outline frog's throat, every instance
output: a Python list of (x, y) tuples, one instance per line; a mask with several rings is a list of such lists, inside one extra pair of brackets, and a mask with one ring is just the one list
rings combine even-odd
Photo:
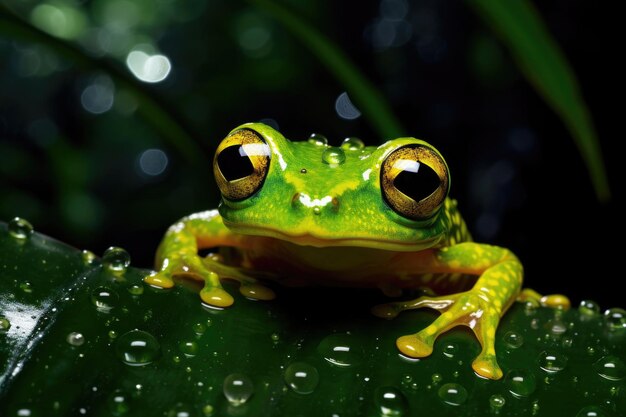
[(247, 225), (236, 225), (225, 220), (224, 221), (225, 226), (234, 232), (245, 235), (274, 238), (302, 246), (324, 247), (343, 246), (370, 248), (384, 250), (408, 252), (418, 251), (436, 247), (443, 240), (443, 236), (439, 235), (415, 242), (407, 242), (388, 239), (381, 239), (357, 237), (352, 237), (330, 238), (316, 236), (310, 233), (298, 234), (289, 234), (284, 231), (266, 227), (253, 226)]

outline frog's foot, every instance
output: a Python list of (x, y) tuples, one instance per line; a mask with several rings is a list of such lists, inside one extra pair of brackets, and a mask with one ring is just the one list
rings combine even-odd
[(524, 288), (516, 300), (522, 302), (529, 301), (533, 301), (538, 302), (541, 306), (565, 310), (569, 309), (571, 305), (570, 301), (567, 296), (560, 294), (543, 295), (543, 296), (532, 289), (528, 288)]
[(478, 375), (491, 379), (500, 379), (503, 374), (496, 360), (495, 349), (495, 334), (499, 321), (500, 315), (497, 306), (487, 300), (485, 296), (476, 290), (471, 290), (466, 292), (438, 297), (421, 297), (412, 301), (396, 302), (379, 305), (373, 308), (372, 312), (377, 316), (385, 318), (393, 318), (402, 311), (426, 307), (438, 310), (442, 313), (435, 321), (418, 333), (403, 336), (397, 339), (396, 344), (399, 350), (405, 355), (416, 358), (426, 357), (432, 353), (435, 340), (441, 334), (458, 325), (465, 325), (471, 328), (483, 348), (471, 366)]
[(239, 290), (242, 295), (248, 298), (258, 300), (271, 300), (275, 298), (275, 294), (273, 290), (261, 284), (257, 279), (250, 276), (250, 271), (241, 268), (225, 265), (220, 262), (214, 257), (207, 257), (202, 259), (202, 261), (206, 268), (218, 275), (219, 278), (228, 278), (240, 282)]

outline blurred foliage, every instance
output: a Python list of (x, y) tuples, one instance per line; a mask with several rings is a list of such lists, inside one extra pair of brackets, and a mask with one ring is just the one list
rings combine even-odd
[[(464, 2), (389, 0), (350, 2), (289, 1), (113, 0), (55, 0), (39, 1), (1, 0), (0, 13), (0, 220), (18, 215), (28, 218), (41, 230), (100, 253), (111, 244), (125, 245), (141, 266), (148, 266), (163, 230), (178, 217), (216, 205), (219, 197), (210, 175), (210, 153), (224, 134), (242, 122), (263, 120), (280, 128), (288, 138), (303, 139), (314, 131), (326, 134), (335, 145), (345, 136), (358, 136), (372, 145), (401, 130), (431, 142), (443, 151), (452, 170), (454, 196), (458, 198), (475, 237), (510, 247), (521, 256), (529, 273), (540, 269), (552, 276), (568, 276), (566, 268), (579, 273), (598, 273), (598, 265), (579, 266), (545, 262), (540, 254), (548, 253), (555, 238), (574, 259), (606, 257), (607, 248), (579, 245), (578, 229), (552, 215), (549, 206), (574, 207), (578, 214), (600, 222), (582, 232), (586, 242), (602, 242), (617, 209), (600, 207), (593, 199), (592, 185), (566, 131), (529, 88), (495, 36)], [(595, 84), (591, 43), (567, 41), (595, 34), (586, 3), (538, 5), (557, 41), (546, 46), (544, 26), (530, 41), (543, 49), (540, 61), (560, 43), (582, 73), (583, 91), (597, 104)], [(526, 30), (542, 23), (529, 14), (498, 30), (518, 62), (524, 59), (502, 30)], [(345, 90), (364, 116), (344, 119), (336, 109)], [(562, 281), (542, 283), (546, 292), (562, 292)], [(566, 169), (554, 168), (554, 160), (566, 161)], [(564, 63), (547, 60), (551, 70)], [(593, 161), (594, 149), (582, 155)], [(609, 130), (599, 122), (600, 133)]]

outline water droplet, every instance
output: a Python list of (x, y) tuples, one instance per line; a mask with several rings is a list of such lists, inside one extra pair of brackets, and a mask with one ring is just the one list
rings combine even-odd
[(321, 341), (317, 349), (319, 353), (323, 356), (325, 360), (334, 365), (345, 367), (357, 365), (361, 363), (364, 356), (364, 352), (362, 346), (351, 336), (347, 334), (331, 334)]
[(29, 237), (34, 231), (33, 227), (30, 222), (25, 219), (18, 217), (14, 217), (8, 224), (8, 230), (10, 235), (15, 238), (20, 239), (25, 239)]
[(254, 387), (250, 378), (244, 374), (233, 373), (226, 377), (223, 384), (223, 392), (230, 404), (237, 406), (245, 403), (252, 395), (254, 391)]
[(513, 331), (508, 331), (504, 336), (504, 341), (507, 347), (514, 349), (516, 349), (522, 346), (524, 342), (523, 336), (522, 335), (518, 333)]
[(127, 395), (120, 390), (115, 390), (109, 397), (108, 401), (109, 409), (112, 414), (116, 416), (126, 414), (130, 409)]
[(604, 319), (609, 331), (616, 331), (626, 329), (626, 310), (619, 308), (612, 308), (605, 311), (604, 315)]
[(540, 307), (540, 304), (538, 300), (534, 299), (529, 299), (525, 302), (524, 306), (525, 314), (530, 315), (535, 314), (536, 310)]
[(322, 156), (322, 162), (331, 165), (339, 165), (345, 162), (346, 156), (344, 152), (341, 148), (329, 147), (323, 151)]
[(349, 137), (345, 139), (344, 140), (341, 145), (341, 148), (348, 151), (360, 150), (364, 148), (365, 146), (362, 140), (356, 137)]
[(323, 135), (316, 133), (312, 133), (308, 139), (308, 142), (315, 145), (320, 146), (327, 146), (328, 144), (328, 139)]
[(596, 316), (600, 313), (600, 307), (595, 301), (591, 300), (582, 300), (578, 308), (579, 313), (582, 318), (590, 318)]
[(215, 410), (213, 406), (209, 404), (206, 404), (202, 409), (203, 414), (205, 417), (209, 417), (213, 416), (214, 410)]
[(33, 292), (33, 287), (31, 283), (27, 281), (23, 282), (22, 282), (19, 287), (24, 292), (29, 294)]
[(493, 394), (489, 399), (489, 403), (492, 411), (496, 414), (500, 412), (504, 406), (506, 402), (505, 397), (499, 394)]
[(193, 330), (196, 334), (200, 335), (204, 334), (206, 330), (206, 326), (204, 324), (200, 323), (197, 323), (193, 325)]
[(400, 390), (391, 386), (384, 386), (376, 388), (374, 395), (374, 403), (381, 416), (402, 416), (406, 414), (408, 410), (408, 403), (406, 398)]
[(596, 362), (593, 365), (596, 372), (602, 377), (609, 380), (615, 381), (623, 379), (626, 373), (626, 368), (624, 363), (619, 357), (608, 355), (603, 357)]
[(287, 385), (295, 392), (299, 394), (309, 394), (313, 392), (317, 386), (319, 381), (319, 374), (316, 368), (308, 363), (300, 362), (295, 362), (288, 366), (285, 371), (284, 378)]
[(564, 355), (551, 352), (543, 351), (539, 356), (539, 365), (543, 370), (547, 372), (554, 373), (563, 370), (567, 364), (568, 358)]
[(113, 339), (117, 338), (118, 335), (116, 331), (114, 330), (110, 330), (108, 333), (109, 338)]
[(277, 333), (272, 333), (270, 337), (272, 341), (272, 342), (276, 343), (280, 341), (280, 335)]
[(186, 355), (186, 356), (191, 357), (196, 355), (198, 351), (198, 345), (193, 341), (184, 341), (179, 344), (180, 351)]
[(530, 372), (525, 370), (510, 370), (505, 377), (505, 384), (510, 392), (516, 397), (526, 397), (532, 394), (536, 388), (536, 383), (534, 375)]
[(118, 338), (116, 345), (116, 355), (125, 363), (134, 366), (142, 366), (150, 363), (157, 359), (160, 354), (160, 345), (154, 336), (147, 332), (139, 330), (131, 330)]
[(117, 273), (124, 272), (130, 264), (130, 256), (126, 250), (122, 248), (118, 247), (110, 247), (104, 252), (102, 260), (104, 265), (110, 270)]
[(595, 406), (587, 406), (583, 408), (576, 414), (576, 417), (608, 417), (608, 415), (602, 408)]
[(436, 373), (431, 376), (431, 379), (434, 385), (438, 385), (443, 379), (442, 375), (438, 373)]
[(84, 344), (85, 340), (84, 335), (78, 332), (72, 332), (67, 335), (66, 340), (67, 343), (73, 346), (81, 346)]
[(177, 403), (167, 412), (166, 417), (192, 417), (196, 416), (195, 407), (187, 404), (181, 403)]
[(81, 256), (84, 264), (87, 265), (91, 264), (95, 261), (96, 257), (96, 255), (92, 252), (88, 250), (84, 250), (81, 252)]
[(0, 332), (5, 332), (9, 330), (11, 326), (11, 325), (10, 321), (6, 318), (4, 317), (0, 317)]
[(450, 405), (457, 406), (462, 404), (466, 402), (468, 395), (467, 391), (462, 385), (455, 383), (448, 383), (441, 386), (438, 392), (440, 399), (445, 403)]
[(117, 305), (119, 298), (118, 294), (114, 291), (108, 288), (104, 287), (97, 287), (91, 294), (91, 301), (98, 311), (108, 313)]
[(453, 343), (447, 343), (443, 350), (443, 354), (446, 358), (453, 359), (456, 354), (458, 353), (459, 349), (457, 345)]
[(142, 295), (144, 291), (144, 286), (141, 284), (132, 284), (127, 287), (128, 292), (132, 295), (137, 296)]

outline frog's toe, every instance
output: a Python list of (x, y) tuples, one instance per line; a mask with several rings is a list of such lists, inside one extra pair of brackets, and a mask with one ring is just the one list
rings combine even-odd
[(428, 356), (432, 353), (433, 349), (434, 338), (430, 337), (424, 337), (420, 333), (416, 334), (403, 336), (397, 339), (396, 344), (398, 348), (404, 355), (415, 358), (419, 358)]
[(222, 308), (231, 306), (234, 301), (233, 297), (221, 287), (204, 287), (200, 292), (200, 296), (204, 303), (213, 306)]
[(259, 300), (273, 300), (276, 296), (273, 290), (263, 285), (256, 283), (242, 283), (239, 290), (242, 295), (248, 298)]
[(503, 373), (497, 362), (495, 355), (483, 354), (482, 353), (473, 361), (472, 366), (473, 370), (479, 375), (486, 378), (494, 380), (502, 379)]
[(155, 286), (161, 288), (171, 288), (174, 286), (174, 282), (171, 277), (167, 274), (163, 272), (158, 272), (154, 271), (144, 278), (144, 283), (145, 281), (148, 285)]

